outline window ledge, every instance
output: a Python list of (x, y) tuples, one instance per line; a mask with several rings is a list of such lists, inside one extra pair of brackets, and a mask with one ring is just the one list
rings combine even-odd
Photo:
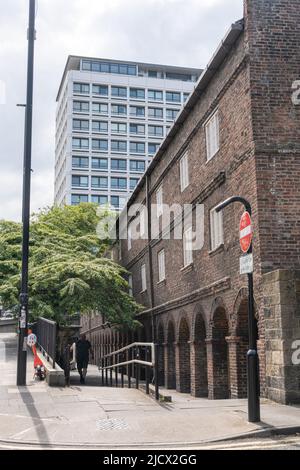
[(145, 294), (147, 291), (147, 289), (140, 291), (140, 294)]
[(209, 251), (209, 256), (213, 256), (219, 253), (224, 251), (224, 243), (222, 243), (222, 244), (218, 246), (218, 247), (213, 250)]
[(157, 284), (158, 286), (163, 285), (167, 284), (166, 283), (166, 279), (167, 278), (163, 279), (157, 282)]
[(181, 272), (184, 274), (188, 273), (194, 270), (194, 264), (193, 262), (181, 268)]
[(208, 160), (206, 157), (206, 163), (204, 164), (207, 164), (213, 160), (218, 154), (220, 151), (220, 147)]

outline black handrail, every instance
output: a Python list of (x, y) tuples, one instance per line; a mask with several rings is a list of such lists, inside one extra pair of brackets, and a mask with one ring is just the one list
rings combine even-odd
[(119, 370), (121, 375), (121, 387), (124, 387), (124, 375), (127, 375), (128, 388), (131, 388), (131, 384), (132, 376), (135, 376), (135, 385), (138, 390), (140, 384), (141, 368), (145, 368), (145, 383), (146, 393), (150, 394), (150, 383), (151, 369), (153, 373), (155, 388), (155, 399), (159, 400), (158, 366), (158, 349), (156, 344), (150, 343), (135, 342), (101, 357), (100, 362), (98, 367), (102, 377), (102, 385), (108, 385), (108, 370), (110, 373), (110, 387), (113, 383), (113, 370), (115, 373), (115, 386), (118, 387), (118, 382)]
[(46, 319), (40, 316), (37, 321), (37, 339), (38, 345), (44, 356), (46, 356), (48, 362), (52, 363), (52, 367), (55, 368), (56, 356), (57, 334), (57, 323), (54, 321)]

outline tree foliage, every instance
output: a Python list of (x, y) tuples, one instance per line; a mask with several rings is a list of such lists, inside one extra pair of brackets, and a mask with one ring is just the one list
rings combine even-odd
[[(61, 322), (78, 312), (84, 313), (97, 312), (103, 313), (107, 321), (131, 328), (137, 323), (135, 317), (140, 307), (128, 293), (128, 284), (126, 280), (126, 271), (104, 255), (111, 243), (109, 239), (100, 240), (96, 232), (97, 224), (107, 216), (107, 211), (97, 215), (97, 206), (85, 203), (77, 206), (54, 207), (43, 210), (32, 216), (30, 231), (29, 288), (29, 308), (31, 322), (41, 315)], [(17, 312), (20, 287), (22, 227), (19, 223), (1, 220), (0, 225), (0, 295), (4, 308)]]

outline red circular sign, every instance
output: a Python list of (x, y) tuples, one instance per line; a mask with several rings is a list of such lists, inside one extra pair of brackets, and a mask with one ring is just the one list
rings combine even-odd
[(252, 224), (250, 215), (247, 211), (243, 213), (243, 214), (240, 221), (240, 228), (239, 226), (240, 234), (240, 245), (243, 252), (245, 253), (249, 250), (252, 240), (253, 233), (252, 228)]

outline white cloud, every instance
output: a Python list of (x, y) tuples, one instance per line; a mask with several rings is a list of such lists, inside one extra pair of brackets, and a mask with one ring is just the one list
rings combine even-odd
[[(35, 46), (34, 114), (32, 165), (34, 169), (32, 193), (32, 208), (35, 209), (46, 204), (52, 204), (53, 198), (54, 146), (56, 94), (68, 54), (87, 55), (128, 60), (200, 67), (204, 67), (231, 23), (242, 16), (243, 0), (87, 0), (38, 0), (37, 19), (36, 23), (37, 39)], [(1, 143), (0, 156), (0, 217), (20, 219), (21, 180), (23, 151), (24, 108), (16, 108), (16, 103), (24, 103), (26, 87), (26, 66), (27, 44), (26, 38), (28, 1), (22, 0), (11, 0), (1, 7), (0, 26), (0, 81), (5, 82), (6, 104), (0, 104), (0, 139)]]
[[(0, 199), (1, 203), (0, 210), (0, 219), (21, 220), (22, 212), (22, 181), (23, 173), (21, 168), (17, 170), (9, 171), (1, 171), (0, 180)], [(42, 171), (38, 173), (32, 172), (31, 185), (31, 212), (34, 212), (41, 208), (51, 205), (53, 200), (53, 190), (54, 184), (52, 167), (48, 170)]]

